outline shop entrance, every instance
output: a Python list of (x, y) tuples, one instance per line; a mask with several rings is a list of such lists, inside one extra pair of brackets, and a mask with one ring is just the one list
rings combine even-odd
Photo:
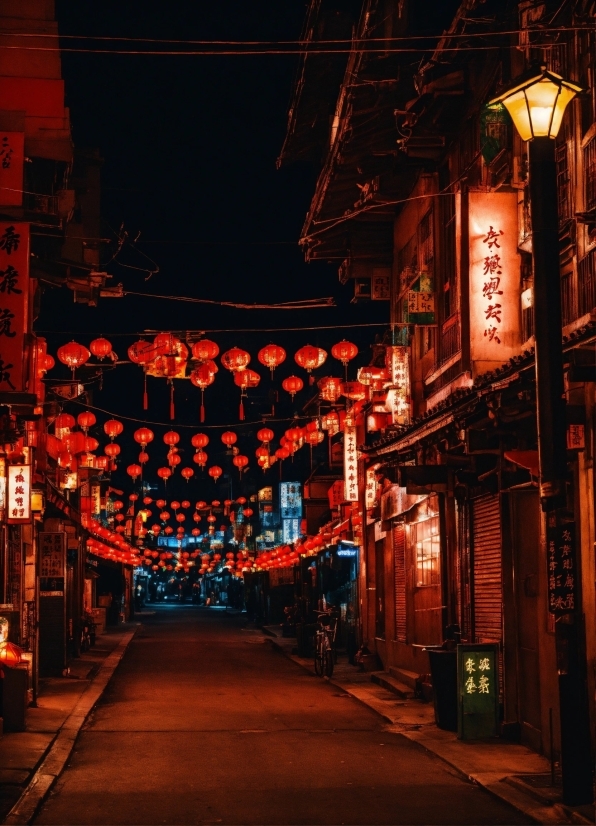
[[(406, 566), (409, 583), (407, 597), (410, 603), (408, 614), (411, 619), (411, 642), (420, 645), (439, 645), (443, 639), (441, 570), (440, 523), (438, 497), (434, 494), (412, 510), (411, 518), (406, 527), (407, 546), (406, 553)], [(410, 642), (410, 633), (408, 628), (408, 639)]]

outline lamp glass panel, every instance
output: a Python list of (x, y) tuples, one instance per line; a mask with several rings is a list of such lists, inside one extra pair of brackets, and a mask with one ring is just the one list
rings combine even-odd
[(527, 141), (533, 138), (528, 108), (525, 95), (523, 90), (520, 90), (503, 99), (503, 104), (508, 111), (522, 140)]
[(547, 78), (543, 78), (540, 82), (530, 85), (524, 89), (528, 104), (533, 134), (534, 137), (544, 137), (549, 136), (553, 113), (559, 94), (560, 87)]
[(573, 88), (563, 85), (560, 90), (560, 94), (557, 100), (550, 130), (550, 137), (555, 138), (559, 131), (564, 113), (569, 102), (576, 96), (576, 92)]

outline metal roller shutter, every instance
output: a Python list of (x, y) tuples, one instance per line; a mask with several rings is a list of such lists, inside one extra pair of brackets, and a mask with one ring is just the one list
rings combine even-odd
[(400, 642), (406, 642), (406, 577), (405, 554), (405, 526), (403, 522), (396, 522), (393, 528), (394, 572), (395, 601), (396, 623), (396, 639)]
[(472, 515), (473, 577), (473, 600), (474, 634), (475, 642), (500, 642), (502, 638), (502, 574), (500, 508), (498, 495), (486, 495), (472, 501)]

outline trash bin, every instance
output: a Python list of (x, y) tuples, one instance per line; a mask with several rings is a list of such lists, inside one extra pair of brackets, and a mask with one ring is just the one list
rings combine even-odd
[(3, 728), (5, 732), (25, 731), (25, 718), (28, 701), (28, 668), (10, 667), (3, 665), (4, 678), (0, 680), (1, 686), (1, 711), (3, 719)]
[(450, 650), (426, 648), (429, 657), (433, 692), (433, 699), (436, 725), (442, 729), (450, 731), (457, 731), (457, 651)]

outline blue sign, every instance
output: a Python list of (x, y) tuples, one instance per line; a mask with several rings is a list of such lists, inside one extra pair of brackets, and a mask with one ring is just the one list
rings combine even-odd
[(280, 507), (282, 520), (289, 519), (300, 519), (302, 515), (302, 505), (301, 484), (298, 482), (282, 482), (280, 485)]

